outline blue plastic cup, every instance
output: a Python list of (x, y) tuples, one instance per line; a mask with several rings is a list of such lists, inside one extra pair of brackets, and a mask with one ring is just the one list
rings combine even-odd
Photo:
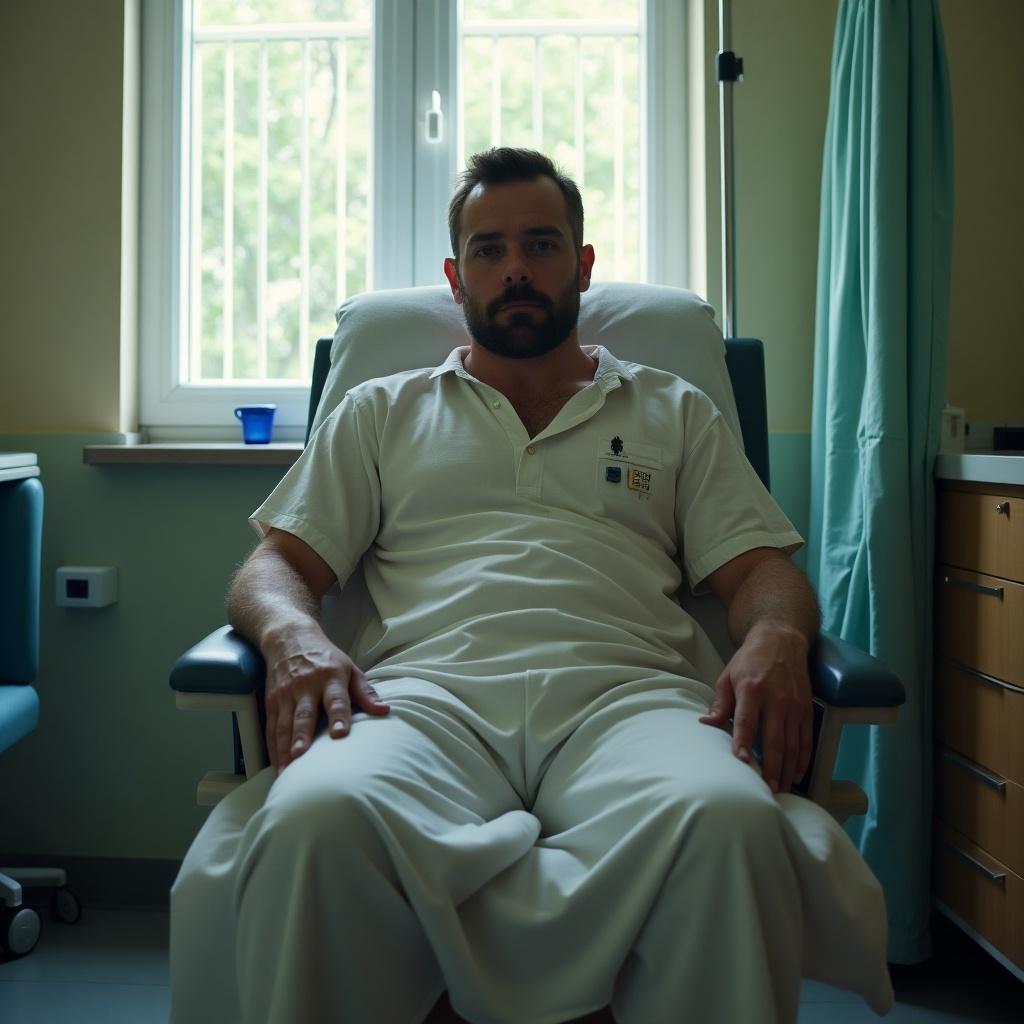
[(270, 442), (276, 405), (272, 404), (256, 404), (237, 407), (234, 411), (235, 416), (241, 421), (244, 444), (265, 444)]

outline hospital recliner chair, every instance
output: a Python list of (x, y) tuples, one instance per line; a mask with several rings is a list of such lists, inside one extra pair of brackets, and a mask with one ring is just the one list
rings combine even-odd
[[(680, 289), (645, 284), (598, 283), (581, 295), (579, 335), (581, 345), (602, 344), (620, 358), (670, 371), (700, 388), (712, 398), (742, 442), (748, 458), (766, 486), (770, 483), (763, 347), (754, 339), (723, 339), (708, 306), (694, 294)], [(306, 440), (353, 386), (374, 377), (442, 363), (455, 346), (469, 344), (462, 313), (445, 285), (360, 294), (340, 307), (335, 338), (321, 338), (316, 346)], [(849, 724), (886, 724), (894, 722), (905, 697), (902, 683), (886, 666), (840, 639), (823, 632), (811, 651), (809, 666), (815, 710), (814, 754), (811, 767), (797, 791), (826, 808), (838, 821), (867, 812), (867, 796), (853, 782), (832, 779), (842, 726)], [(265, 668), (261, 654), (227, 625), (201, 640), (176, 662), (169, 677), (179, 709), (219, 709), (233, 712), (234, 768), (208, 773), (198, 784), (197, 802), (210, 806), (269, 764), (265, 746), (262, 695)], [(321, 612), (326, 632), (345, 651), (367, 617), (370, 600), (360, 566), (342, 589), (336, 587), (325, 596)], [(694, 598), (685, 582), (678, 595), (681, 604), (698, 619), (727, 661), (734, 649), (726, 631), (724, 610), (714, 596)]]
[[(32, 683), (38, 673), (39, 613), (43, 495), (35, 455), (10, 455), (0, 458), (0, 755), (36, 728), (40, 701)], [(54, 914), (72, 924), (81, 916), (77, 898), (67, 887), (64, 869), (0, 867), (0, 951), (13, 958), (29, 954), (38, 941), (41, 924), (37, 911), (23, 904), (23, 886), (54, 886)], [(10, 778), (1, 785), (12, 786)]]

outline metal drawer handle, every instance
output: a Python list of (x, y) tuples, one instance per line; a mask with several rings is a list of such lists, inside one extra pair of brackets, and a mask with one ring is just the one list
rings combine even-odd
[(995, 507), (996, 514), (1005, 514), (1009, 517), (1010, 507), (1008, 500), (998, 503)]
[(962, 757), (950, 751), (943, 751), (944, 760), (951, 762), (969, 773), (976, 776), (984, 783), (1000, 793), (1005, 792), (1006, 786), (1005, 780)]
[(948, 576), (944, 576), (944, 582), (948, 585), (961, 587), (979, 593), (989, 595), (1002, 599), (1004, 592), (1004, 588), (1000, 587), (991, 587), (979, 584), (969, 581), (952, 578)]
[(955, 667), (957, 670), (986, 682), (997, 686), (1016, 694), (1024, 694), (1024, 688), (1011, 684), (999, 679), (981, 672), (954, 659), (946, 657), (940, 660)]
[(952, 852), (984, 874), (989, 880), (998, 885), (1004, 886), (1006, 877), (1005, 873), (991, 871), (990, 869), (947, 839), (943, 842)]

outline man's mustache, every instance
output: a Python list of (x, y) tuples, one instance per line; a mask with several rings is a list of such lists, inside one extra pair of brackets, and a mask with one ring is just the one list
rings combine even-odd
[(488, 315), (493, 317), (503, 306), (515, 302), (527, 302), (534, 303), (550, 313), (552, 309), (552, 305), (546, 296), (541, 295), (529, 289), (520, 288), (506, 293), (488, 305), (487, 309)]

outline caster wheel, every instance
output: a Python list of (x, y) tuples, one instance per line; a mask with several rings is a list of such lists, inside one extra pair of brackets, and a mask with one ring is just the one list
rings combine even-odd
[(40, 916), (33, 909), (22, 907), (18, 908), (0, 908), (0, 945), (10, 956), (15, 958), (27, 955), (37, 944), (41, 928)]
[(77, 923), (80, 919), (82, 914), (81, 904), (72, 890), (66, 886), (55, 888), (53, 902), (53, 913), (55, 918), (69, 924)]

